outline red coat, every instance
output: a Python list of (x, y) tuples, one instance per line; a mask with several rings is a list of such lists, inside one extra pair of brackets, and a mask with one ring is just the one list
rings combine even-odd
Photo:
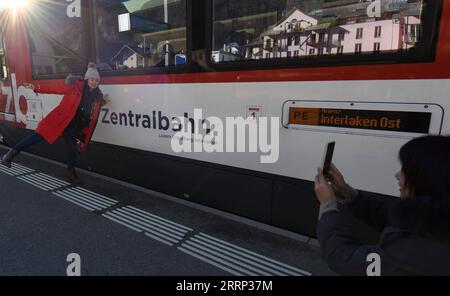
[[(36, 85), (35, 93), (60, 94), (64, 96), (59, 105), (48, 114), (39, 124), (36, 130), (36, 133), (42, 136), (49, 144), (53, 144), (63, 133), (66, 128), (74, 118), (76, 114), (82, 98), (83, 90), (85, 84), (85, 80), (79, 80), (73, 85)], [(86, 141), (80, 146), (81, 150), (85, 151), (96, 124), (101, 103), (102, 95), (100, 98), (96, 98), (96, 103), (94, 107), (94, 115), (88, 127), (83, 130), (86, 136)]]

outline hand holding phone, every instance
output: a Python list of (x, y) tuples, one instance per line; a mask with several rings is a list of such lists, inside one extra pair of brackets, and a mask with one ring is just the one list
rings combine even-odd
[(332, 161), (334, 149), (335, 147), (335, 143), (334, 141), (332, 142), (328, 142), (325, 146), (322, 163), (322, 169), (323, 175), (328, 175), (328, 173), (330, 169)]

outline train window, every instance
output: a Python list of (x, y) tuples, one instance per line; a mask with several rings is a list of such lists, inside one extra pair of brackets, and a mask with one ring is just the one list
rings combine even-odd
[(97, 48), (97, 55), (100, 71), (131, 71), (144, 68), (178, 66), (186, 64), (186, 0), (168, 0), (164, 1), (158, 0), (134, 0), (124, 1), (96, 0), (95, 5), (95, 24)]
[(46, 1), (36, 1), (33, 5), (33, 14), (29, 14), (28, 28), (32, 59), (32, 66), (33, 76), (35, 77), (59, 74), (78, 73), (83, 72), (87, 63), (87, 58), (85, 36), (87, 35), (85, 29), (85, 18), (72, 16), (68, 12), (68, 2), (65, 0), (48, 0)]
[(314, 58), (339, 57), (358, 55), (358, 58), (371, 55), (407, 53), (422, 43), (424, 28), (424, 16), (428, 2), (424, 0), (386, 0), (380, 1), (336, 0), (213, 0), (212, 9), (212, 19), (213, 23), (211, 60), (215, 63), (223, 63), (237, 61), (286, 59), (302, 61)]

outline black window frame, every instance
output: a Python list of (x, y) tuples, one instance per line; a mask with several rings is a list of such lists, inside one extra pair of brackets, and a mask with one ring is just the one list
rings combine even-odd
[(206, 61), (209, 68), (215, 71), (257, 70), (259, 69), (302, 68), (329, 67), (365, 65), (386, 64), (397, 64), (435, 62), (443, 5), (443, 0), (422, 0), (426, 6), (426, 12), (422, 20), (424, 28), (421, 42), (421, 46), (416, 47), (400, 54), (397, 52), (393, 52), (375, 54), (371, 52), (358, 54), (329, 55), (313, 56), (309, 55), (303, 58), (295, 59), (282, 59), (276, 58), (268, 60), (262, 59), (233, 61), (220, 63), (213, 62), (210, 58), (212, 50), (213, 30), (213, 0), (206, 0), (206, 7), (205, 22), (206, 26), (205, 37), (205, 49), (207, 57)]

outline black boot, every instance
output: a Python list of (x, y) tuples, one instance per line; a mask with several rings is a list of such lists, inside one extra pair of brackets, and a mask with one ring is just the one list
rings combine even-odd
[(18, 151), (12, 148), (6, 154), (1, 157), (1, 164), (7, 166), (9, 168), (11, 168), (11, 165), (12, 161), (14, 158), (18, 153)]
[(68, 171), (68, 175), (66, 180), (73, 185), (76, 185), (81, 183), (81, 182), (76, 173), (75, 168), (69, 168)]

